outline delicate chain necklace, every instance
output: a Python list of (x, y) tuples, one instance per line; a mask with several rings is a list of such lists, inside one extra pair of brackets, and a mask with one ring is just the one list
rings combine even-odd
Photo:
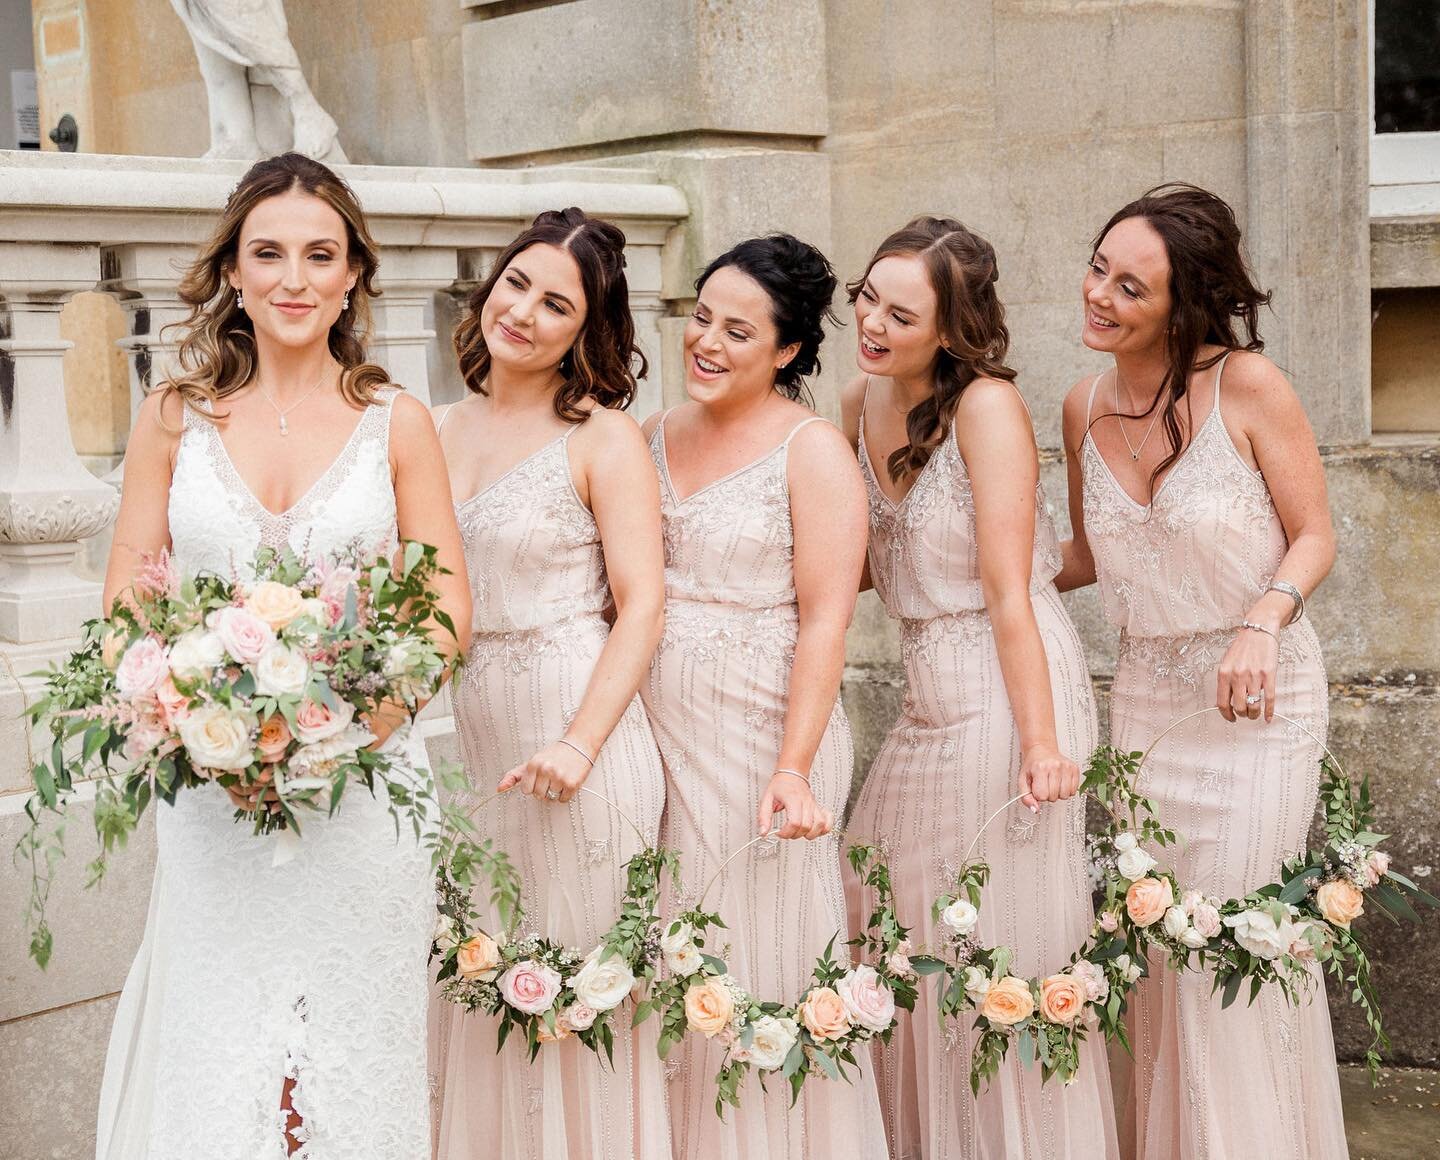
[(1118, 384), (1118, 369), (1114, 375), (1114, 390), (1116, 417), (1121, 430), (1122, 436), (1133, 461), (1138, 461), (1145, 445), (1154, 429), (1161, 412), (1157, 401), (1155, 413), (1138, 447), (1133, 445), (1126, 431), (1121, 413), (1120, 400)]
[(282, 436), (288, 436), (288, 425), (286, 416), (301, 405), (318, 390), (328, 376), (328, 366), (321, 374), (315, 385), (298, 400), (283, 409), (279, 407), (269, 393), (257, 379), (256, 387), (272, 408), (276, 412), (279, 419), (279, 431)]

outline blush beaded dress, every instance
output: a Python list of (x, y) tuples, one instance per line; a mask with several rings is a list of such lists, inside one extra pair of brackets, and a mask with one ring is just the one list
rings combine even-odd
[[(905, 689), (902, 707), (866, 778), (847, 829), (855, 839), (877, 842), (889, 861), (900, 919), (917, 946), (943, 947), (943, 929), (930, 914), (932, 901), (952, 886), (972, 841), (996, 811), (970, 857), (988, 862), (992, 875), (981, 901), (978, 935), (985, 944), (1011, 947), (1015, 972), (1026, 977), (1060, 972), (1089, 933), (1093, 919), (1085, 858), (1083, 801), (1079, 796), (1032, 811), (1018, 803), (1005, 805), (1018, 791), (1021, 750), (981, 586), (973, 489), (952, 430), (946, 435), (899, 504), (882, 490), (865, 442), (863, 403), (858, 440), (870, 511), (869, 573), (886, 611), (900, 622)], [(889, 1045), (874, 1048), (891, 1156), (899, 1160), (987, 1160), (1116, 1157), (1118, 1152), (1104, 1042), (1092, 1034), (1082, 1048), (1080, 1070), (1071, 1086), (1040, 1082), (1040, 1070), (1023, 1067), (1013, 1049), (978, 1099), (969, 1086), (974, 1016), (938, 1023), (933, 980), (921, 979), (914, 1015), (903, 1014)], [(1096, 745), (1096, 712), (1082, 644), (1052, 582), (1060, 567), (1058, 544), (1042, 490), (1037, 486), (1030, 594), (1048, 661), (1060, 751), (1083, 766)], [(860, 930), (874, 902), (845, 867), (852, 931)]]
[[(578, 709), (610, 630), (603, 614), (611, 604), (599, 528), (573, 485), (568, 448), (574, 426), (456, 507), (474, 599), (472, 646), (451, 694), (465, 771), (480, 804), (505, 773), (562, 736)], [(613, 1067), (574, 1038), (544, 1046), (531, 1064), (522, 1037), (512, 1036), (497, 1054), (497, 1019), (435, 999), (432, 1015), (432, 1063), (438, 1106), (436, 1155), (444, 1160), (562, 1160), (582, 1156), (602, 1160), (670, 1160), (666, 1094), (655, 1019), (630, 1032), (628, 1003), (617, 1012)], [(494, 839), (521, 874), (525, 917), (519, 934), (537, 932), (588, 952), (617, 918), (624, 891), (623, 863), (641, 848), (640, 837), (607, 803), (583, 792), (566, 805), (537, 800), (512, 789), (473, 815), (481, 836)], [(584, 785), (614, 802), (653, 844), (664, 804), (664, 779), (652, 731), (637, 696), (612, 731)]]
[[(1122, 634), (1110, 708), (1113, 743), (1128, 751), (1146, 749), (1170, 723), (1214, 704), (1218, 667), (1247, 611), (1264, 592), (1289, 546), (1264, 478), (1240, 458), (1220, 414), (1222, 359), (1214, 372), (1213, 404), (1197, 421), (1190, 444), (1160, 482), (1149, 505), (1141, 505), (1121, 488), (1088, 433), (1081, 448), (1084, 520), (1106, 618)], [(1146, 1160), (1343, 1160), (1347, 1152), (1328, 1006), (1318, 971), (1310, 997), (1293, 1008), (1275, 988), (1267, 988), (1253, 1005), (1238, 1003), (1223, 1011), (1206, 974), (1176, 974), (1154, 960), (1130, 1002), (1130, 1036), (1135, 1058), (1121, 1129), (1127, 1154)], [(1327, 685), (1317, 635), (1306, 618), (1279, 632), (1276, 710), (1301, 722), (1307, 732), (1279, 720), (1227, 722), (1212, 712), (1171, 732), (1146, 762), (1140, 784), (1182, 843), (1159, 853), (1185, 886), (1227, 900), (1276, 879), (1283, 860), (1305, 847), (1318, 796), (1320, 745), (1327, 728)], [(1092, 408), (1102, 374), (1090, 386)]]
[[(804, 420), (772, 451), (686, 497), (679, 496), (668, 471), (663, 415), (650, 442), (661, 479), (666, 575), (666, 624), (649, 678), (641, 690), (664, 760), (668, 794), (661, 840), (681, 854), (686, 892), (670, 910), (687, 908), (729, 856), (755, 837), (758, 806), (779, 759), (798, 622), (787, 462), (791, 440), (815, 418)], [(874, 1083), (867, 1068), (849, 1082), (811, 1079), (792, 1109), (788, 1084), (773, 1074), (764, 1092), (753, 1073), (741, 1088), (741, 1108), (726, 1107), (723, 1124), (715, 1115), (716, 1076), (724, 1051), (717, 1043), (690, 1033), (669, 1056), (673, 1151), (677, 1160), (884, 1160), (886, 1153)], [(724, 954), (731, 971), (753, 995), (794, 1004), (801, 999), (817, 957), (833, 937), (840, 961), (847, 951), (839, 842), (834, 834), (812, 841), (797, 839), (758, 845), (732, 861), (704, 902), (720, 914), (728, 929), (714, 931), (707, 951)], [(809, 774), (816, 801), (839, 817), (849, 792), (853, 752), (848, 723), (838, 698)]]

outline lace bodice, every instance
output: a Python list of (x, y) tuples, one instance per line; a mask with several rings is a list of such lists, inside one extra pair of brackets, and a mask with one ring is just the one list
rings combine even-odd
[(456, 505), (473, 595), (474, 628), (477, 633), (499, 633), (543, 628), (604, 611), (610, 601), (600, 534), (594, 518), (575, 490), (570, 470), (568, 444), (573, 428), (517, 464), (483, 490)]
[[(984, 609), (985, 601), (980, 575), (975, 512), (972, 485), (952, 430), (936, 449), (898, 505), (881, 489), (865, 443), (863, 407), (859, 422), (859, 456), (868, 494), (870, 535), (868, 553), (871, 579), (890, 616), (902, 619), (927, 619), (941, 615)], [(1037, 594), (1052, 582), (1061, 565), (1057, 536), (1047, 508), (1043, 487), (1037, 485), (1030, 591)]]
[[(1175, 636), (1234, 628), (1263, 593), (1289, 546), (1266, 483), (1238, 454), (1221, 418), (1219, 385), (1224, 359), (1216, 369), (1214, 406), (1182, 454), (1162, 480), (1149, 505), (1141, 505), (1122, 490), (1087, 432), (1081, 450), (1085, 531), (1096, 565), (1098, 582), (1106, 619), (1132, 636)], [(1090, 396), (1092, 406), (1099, 379), (1097, 375)]]
[(187, 406), (168, 501), (168, 514), (172, 551), (180, 572), (206, 571), (226, 576), (243, 575), (260, 546), (291, 547), (300, 557), (334, 554), (357, 542), (370, 554), (389, 554), (396, 545), (396, 506), (389, 460), (389, 417), (398, 388), (384, 388), (364, 412), (342, 451), (308, 491), (284, 513), (273, 514), (260, 503), (234, 466), (216, 425)]
[(783, 442), (758, 459), (710, 483), (684, 499), (679, 498), (668, 471), (663, 415), (650, 440), (651, 451), (662, 480), (662, 513), (667, 601), (711, 603), (758, 610), (794, 606), (796, 599), (793, 570), (793, 535), (787, 474), (788, 448), (796, 432), (819, 417), (803, 420)]

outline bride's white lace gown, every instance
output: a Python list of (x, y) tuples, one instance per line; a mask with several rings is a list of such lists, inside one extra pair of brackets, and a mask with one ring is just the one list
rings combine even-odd
[[(307, 820), (293, 861), (273, 866), (274, 842), (233, 821), (233, 809), (220, 787), (182, 792), (174, 807), (155, 805), (158, 860), (145, 936), (119, 1001), (103, 1082), (97, 1137), (98, 1160), (278, 1160), (286, 1155), (280, 1101), (285, 1077), (297, 1079), (292, 1102), (304, 1120), (305, 1160), (416, 1160), (430, 1155), (426, 1056), (427, 952), (435, 918), (429, 856), (406, 826), (399, 838), (385, 803), (351, 789), (335, 817)], [(388, 456), (389, 406), (398, 392), (387, 388), (364, 413), (346, 447), (317, 483), (286, 513), (273, 515), (259, 503), (234, 468), (213, 425), (187, 409), (167, 508), (174, 555), (180, 570), (242, 574), (262, 543), (319, 556), (356, 542), (386, 552), (396, 543), (396, 509)], [(398, 733), (386, 746), (403, 754), (418, 779), (429, 776), (419, 736)]]

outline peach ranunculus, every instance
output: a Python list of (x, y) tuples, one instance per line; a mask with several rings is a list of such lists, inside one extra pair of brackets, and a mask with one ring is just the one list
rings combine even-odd
[(284, 717), (275, 713), (262, 724), (257, 741), (257, 746), (263, 762), (272, 763), (280, 761), (284, 757), (293, 737)]
[(1168, 880), (1145, 876), (1133, 882), (1126, 893), (1126, 906), (1129, 916), (1138, 927), (1148, 927), (1161, 920), (1174, 901), (1172, 888)]
[(1012, 976), (1006, 976), (991, 985), (982, 1002), (980, 1014), (992, 1023), (1005, 1026), (1017, 1024), (1032, 1015), (1035, 1009), (1034, 998), (1027, 980)]
[(1080, 1015), (1088, 998), (1088, 984), (1069, 972), (1047, 976), (1041, 983), (1040, 1011), (1043, 1018), (1049, 1022), (1057, 1024), (1070, 1024)]
[(811, 989), (799, 1006), (797, 1012), (808, 1031), (816, 1040), (837, 1040), (845, 1037), (851, 1029), (850, 1017), (843, 1001), (835, 990), (829, 987), (817, 987)]
[(251, 613), (267, 623), (274, 630), (278, 631), (288, 626), (300, 613), (303, 607), (304, 596), (294, 587), (269, 580), (256, 583), (247, 593), (244, 605)]
[(479, 932), (460, 943), (457, 949), (456, 970), (462, 978), (474, 980), (482, 978), (493, 973), (501, 963), (501, 956), (496, 942), (487, 933)]
[(689, 1028), (711, 1038), (728, 1026), (734, 1016), (734, 999), (728, 986), (718, 977), (709, 977), (703, 981), (692, 983), (685, 993), (684, 1007)]
[(1316, 905), (1326, 920), (1339, 927), (1348, 929), (1352, 921), (1363, 913), (1363, 896), (1361, 891), (1346, 879), (1335, 879), (1321, 884), (1316, 895)]

